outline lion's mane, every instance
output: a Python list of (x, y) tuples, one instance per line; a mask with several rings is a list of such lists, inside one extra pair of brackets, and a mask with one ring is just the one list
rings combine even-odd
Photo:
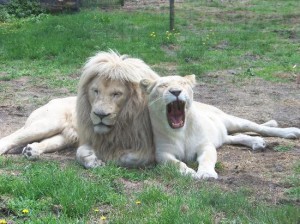
[[(140, 80), (144, 78), (155, 79), (159, 76), (140, 59), (132, 58), (126, 55), (120, 55), (116, 52), (110, 51), (108, 52), (100, 52), (88, 60), (83, 69), (82, 75), (79, 82), (77, 104), (76, 108), (77, 114), (80, 145), (85, 144), (89, 144), (93, 149), (97, 157), (103, 161), (114, 161), (119, 162), (118, 160), (122, 154), (126, 153), (126, 150), (134, 151), (139, 154), (144, 158), (150, 158), (140, 162), (135, 166), (140, 166), (145, 165), (153, 159), (154, 148), (151, 123), (145, 95), (141, 90), (139, 86)], [(129, 98), (120, 112), (113, 129), (108, 134), (98, 134), (94, 132), (93, 125), (90, 117), (91, 107), (88, 98), (88, 92), (89, 84), (93, 81), (95, 77), (102, 77), (106, 79), (117, 80), (130, 87), (130, 94)]]

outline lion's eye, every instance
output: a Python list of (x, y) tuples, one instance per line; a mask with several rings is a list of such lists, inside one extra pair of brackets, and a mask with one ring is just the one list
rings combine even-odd
[(99, 93), (100, 92), (96, 89), (95, 89), (92, 91), (96, 94), (94, 95), (98, 95)]
[(114, 97), (120, 97), (122, 94), (122, 92), (113, 92), (112, 95)]
[(161, 84), (157, 87), (161, 88), (165, 88), (169, 85), (165, 84)]

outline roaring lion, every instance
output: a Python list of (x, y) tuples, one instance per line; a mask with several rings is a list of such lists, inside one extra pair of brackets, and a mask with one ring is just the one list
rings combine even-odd
[(80, 146), (77, 152), (77, 160), (87, 168), (97, 166), (108, 161), (115, 161), (120, 165), (133, 167), (146, 165), (152, 163), (154, 159), (154, 149), (151, 125), (147, 105), (144, 94), (139, 87), (140, 80), (144, 78), (152, 80), (158, 78), (157, 74), (140, 59), (133, 58), (112, 51), (108, 52), (100, 52), (88, 60), (83, 69), (79, 85), (78, 96), (52, 100), (47, 104), (37, 109), (31, 114), (22, 128), (10, 135), (0, 140), (0, 155), (12, 149), (24, 147), (23, 154), (29, 159), (36, 159), (43, 153), (56, 151), (69, 147), (77, 147), (80, 139)]
[[(149, 100), (148, 104), (153, 131), (156, 150), (156, 159), (158, 163), (174, 162), (179, 165), (179, 171), (185, 175), (190, 175), (196, 179), (211, 178), (219, 178), (214, 168), (217, 160), (217, 153), (216, 149), (224, 144), (238, 144), (247, 146), (255, 150), (266, 148), (266, 143), (261, 137), (242, 134), (230, 135), (234, 133), (245, 132), (254, 132), (264, 136), (270, 136), (286, 138), (300, 138), (300, 129), (292, 127), (290, 128), (277, 128), (277, 122), (273, 120), (261, 125), (244, 119), (227, 114), (215, 107), (205, 104), (193, 101), (193, 87), (196, 83), (194, 75), (182, 77), (176, 76), (162, 77), (154, 81), (145, 79), (141, 80), (140, 86), (148, 95)], [(198, 165), (197, 171), (188, 167), (184, 162), (197, 161)]]

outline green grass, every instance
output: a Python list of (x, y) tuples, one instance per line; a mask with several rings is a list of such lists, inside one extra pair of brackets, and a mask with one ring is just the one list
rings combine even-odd
[[(238, 68), (245, 72), (251, 67), (254, 75), (270, 80), (282, 80), (281, 74), (289, 74), (292, 80), (300, 70), (300, 41), (299, 15), (300, 7), (297, 0), (282, 1), (261, 1), (253, 0), (246, 3), (238, 2), (234, 4), (202, 1), (192, 1), (176, 5), (176, 34), (168, 38), (167, 32), (169, 24), (167, 9), (163, 8), (161, 12), (154, 12), (150, 9), (129, 11), (118, 9), (108, 11), (92, 10), (83, 10), (79, 13), (58, 15), (42, 15), (38, 17), (16, 20), (0, 24), (0, 71), (6, 75), (0, 80), (11, 80), (25, 75), (43, 81), (48, 80), (43, 84), (55, 87), (66, 87), (75, 92), (77, 82), (74, 79), (74, 74), (78, 74), (86, 59), (101, 50), (115, 49), (122, 53), (129, 54), (143, 59), (148, 63), (155, 66), (162, 75), (169, 73), (163, 62), (176, 64), (178, 74), (188, 74), (193, 73), (201, 77), (209, 72)], [(155, 32), (155, 37), (151, 36), (151, 32)]]
[(289, 151), (293, 149), (294, 145), (290, 144), (288, 145), (279, 145), (274, 147), (274, 150), (280, 152), (284, 152)]
[(298, 161), (295, 166), (293, 175), (288, 177), (287, 183), (291, 185), (292, 187), (286, 192), (292, 200), (299, 201), (300, 199), (300, 162)]
[[(109, 164), (105, 167), (92, 170), (85, 170), (73, 162), (68, 162), (62, 166), (59, 162), (50, 161), (29, 162), (24, 159), (12, 159), (0, 157), (1, 167), (3, 173), (0, 177), (0, 192), (1, 196), (0, 217), (18, 223), (89, 223), (99, 219), (103, 216), (111, 223), (212, 223), (219, 218), (222, 223), (298, 223), (299, 208), (288, 204), (273, 206), (268, 205), (264, 202), (252, 201), (248, 199), (251, 193), (242, 190), (233, 192), (224, 191), (211, 182), (195, 181), (188, 177), (181, 177), (172, 166), (158, 166), (152, 169), (140, 170), (129, 170)], [(293, 180), (294, 188), (289, 194), (294, 194), (300, 185)], [(25, 209), (29, 210), (28, 214), (21, 213)]]
[[(176, 33), (171, 35), (166, 33), (169, 24), (167, 9), (162, 7), (160, 12), (150, 9), (127, 11), (119, 9), (105, 11), (97, 10), (84, 10), (75, 14), (47, 15), (19, 20), (13, 19), (0, 25), (0, 91), (7, 89), (6, 82), (27, 76), (32, 84), (49, 86), (55, 90), (64, 87), (75, 93), (80, 70), (86, 59), (101, 50), (115, 49), (122, 53), (142, 58), (162, 75), (168, 75), (170, 65), (175, 67), (175, 73), (182, 75), (193, 73), (200, 77), (210, 72), (233, 69), (240, 71), (236, 78), (243, 77), (251, 78), (255, 76), (274, 81), (291, 80), (300, 72), (300, 27), (300, 6), (297, 0), (257, 0), (228, 2), (191, 0), (181, 4), (176, 4)], [(299, 208), (295, 206), (299, 197), (299, 165), (287, 179), (291, 186), (287, 194), (292, 200), (275, 205), (253, 199), (253, 193), (242, 190), (226, 191), (213, 182), (201, 182), (182, 177), (169, 166), (159, 166), (152, 169), (140, 170), (127, 170), (110, 164), (106, 167), (93, 170), (85, 170), (74, 162), (63, 163), (47, 161), (30, 162), (23, 159), (0, 157), (0, 218), (16, 223), (87, 223), (98, 222), (103, 214), (110, 223), (211, 223), (218, 221), (224, 223), (299, 223)], [(223, 169), (222, 163), (217, 165), (218, 171)], [(29, 209), (28, 215), (21, 212), (25, 209)], [(289, 149), (281, 147), (277, 151), (284, 151)]]

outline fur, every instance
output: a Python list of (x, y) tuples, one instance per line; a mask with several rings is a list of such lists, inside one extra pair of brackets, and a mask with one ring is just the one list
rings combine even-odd
[[(25, 124), (22, 128), (8, 136), (0, 139), (0, 155), (8, 152), (17, 148), (23, 148), (23, 154), (29, 159), (33, 160), (39, 158), (42, 153), (53, 152), (69, 147), (77, 147), (80, 139), (80, 146), (77, 152), (77, 158), (80, 163), (86, 167), (94, 167), (103, 164), (108, 161), (116, 161), (119, 165), (134, 167), (153, 163), (154, 157), (154, 147), (149, 115), (145, 99), (145, 95), (140, 91), (139, 82), (142, 78), (155, 79), (159, 76), (147, 66), (142, 60), (119, 54), (113, 51), (108, 52), (100, 52), (88, 60), (83, 69), (79, 85), (78, 98), (72, 97), (57, 99), (51, 101), (47, 104), (34, 111), (28, 118)], [(109, 83), (120, 89), (126, 90), (126, 99), (120, 106), (120, 110), (113, 122), (114, 126), (110, 132), (103, 134), (95, 133), (93, 126), (92, 119), (97, 120), (92, 116), (91, 111), (92, 107), (88, 99), (89, 90), (96, 81), (100, 82), (97, 84)], [(108, 101), (100, 105), (96, 105), (99, 109), (108, 108), (113, 102)], [(107, 86), (106, 90), (112, 87)], [(79, 119), (77, 123), (77, 116)]]
[[(121, 56), (112, 51), (108, 53), (102, 52), (93, 57), (86, 63), (79, 83), (77, 103), (76, 112), (77, 110), (78, 129), (80, 142), (76, 157), (79, 162), (86, 168), (92, 168), (102, 165), (108, 161), (115, 161), (118, 165), (128, 167), (136, 167), (148, 165), (154, 162), (154, 148), (151, 125), (147, 105), (144, 94), (139, 87), (139, 83), (142, 78), (145, 78), (153, 80), (158, 78), (158, 75), (149, 68), (144, 62), (139, 59), (131, 58), (125, 55)], [(98, 88), (96, 92), (105, 92), (111, 88), (120, 88), (121, 86), (126, 88), (121, 90), (127, 93), (122, 95), (124, 98), (123, 102), (118, 111), (108, 109), (113, 106), (117, 108), (114, 101), (107, 100), (109, 96), (105, 94), (94, 96), (91, 92), (91, 88)], [(96, 122), (100, 121), (100, 118), (95, 118), (96, 111), (109, 111), (110, 115), (104, 123), (114, 124), (108, 131), (106, 127), (95, 128)], [(110, 83), (104, 88), (103, 83), (106, 80)], [(98, 128), (100, 133), (97, 133)]]
[(10, 135), (5, 137), (0, 140), (0, 155), (6, 153), (11, 150), (13, 151), (16, 149), (24, 147), (23, 150), (23, 154), (29, 159), (37, 159), (43, 153), (58, 151), (68, 147), (76, 147), (78, 143), (77, 126), (75, 109), (76, 101), (76, 97), (69, 97), (65, 98), (52, 100), (47, 104), (37, 109), (31, 113), (23, 127)]
[[(156, 150), (156, 159), (158, 163), (172, 162), (179, 165), (179, 171), (185, 175), (190, 175), (196, 179), (211, 178), (219, 178), (215, 170), (215, 164), (217, 160), (217, 153), (216, 149), (224, 144), (238, 144), (247, 146), (255, 150), (266, 148), (266, 143), (261, 137), (242, 134), (232, 135), (233, 133), (244, 132), (254, 132), (264, 136), (270, 136), (286, 138), (300, 138), (300, 128), (277, 128), (277, 122), (273, 120), (261, 125), (241, 118), (235, 117), (225, 113), (217, 108), (209, 105), (193, 101), (193, 93), (192, 88), (196, 84), (194, 75), (183, 77), (176, 76), (162, 77), (154, 81), (143, 79), (140, 84), (142, 88), (148, 95), (149, 100), (148, 104), (152, 125)], [(190, 168), (185, 163), (190, 161), (198, 161), (198, 168), (196, 171)], [(177, 106), (171, 109), (167, 105), (172, 102)], [(186, 102), (179, 113), (180, 105), (178, 102)]]

